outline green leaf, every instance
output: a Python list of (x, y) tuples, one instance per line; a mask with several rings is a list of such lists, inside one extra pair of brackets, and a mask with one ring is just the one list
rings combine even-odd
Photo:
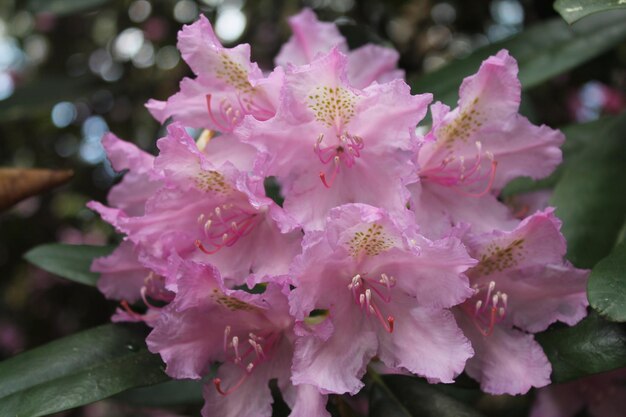
[(622, 0), (557, 0), (554, 4), (555, 9), (570, 25), (582, 18), (595, 13), (621, 8), (626, 8), (626, 1)]
[(626, 218), (626, 194), (623, 189), (626, 182), (626, 139), (626, 113), (623, 113), (602, 129), (597, 130), (584, 150), (569, 160), (564, 170), (562, 178), (556, 186), (550, 204), (557, 207), (556, 214), (563, 222), (562, 231), (568, 243), (568, 257), (575, 265), (585, 268), (591, 268), (611, 251), (616, 242), (618, 234)]
[(577, 66), (597, 56), (623, 41), (626, 37), (626, 14), (616, 12), (595, 15), (581, 22), (574, 27), (570, 27), (560, 18), (551, 20), (535, 25), (512, 37), (479, 49), (463, 59), (452, 62), (440, 69), (422, 76), (410, 83), (414, 92), (430, 92), (434, 94), (435, 99), (450, 105), (454, 104), (458, 97), (458, 89), (463, 78), (476, 72), (483, 60), (504, 48), (509, 50), (512, 56), (517, 59), (520, 69), (519, 75), (523, 89), (528, 89)]
[(24, 353), (0, 363), (0, 408), (2, 416), (23, 417), (36, 417), (69, 409), (100, 400), (131, 388), (150, 385), (163, 382), (169, 379), (163, 371), (159, 357), (148, 352), (145, 347), (144, 336), (141, 332), (135, 332), (128, 326), (110, 324), (91, 329), (53, 342)]
[(19, 87), (12, 96), (4, 100), (0, 101), (0, 122), (6, 122), (28, 118), (45, 113), (50, 111), (53, 105), (60, 101), (68, 100), (72, 100), (83, 96), (93, 89), (94, 79), (82, 77), (83, 78), (73, 78), (54, 76), (49, 76), (33, 80)]
[(68, 15), (94, 9), (99, 7), (109, 2), (111, 0), (83, 0), (79, 1), (73, 0), (29, 0), (28, 7), (31, 11), (36, 13), (45, 12), (54, 14), (58, 16)]
[(200, 380), (171, 380), (171, 381), (148, 387), (138, 388), (124, 392), (116, 396), (115, 399), (134, 405), (150, 407), (166, 407), (191, 404), (203, 404), (203, 400), (202, 391), (204, 382)]
[(71, 245), (54, 243), (56, 244), (47, 244), (36, 247), (25, 254), (24, 258), (33, 264), (47, 271), (67, 279), (87, 285), (95, 286), (98, 278), (99, 274), (90, 271), (90, 267), (92, 262), (95, 258), (108, 255), (113, 251), (113, 247), (107, 246)]
[(478, 417), (482, 417), (482, 414), (465, 404), (441, 392), (433, 386), (414, 377), (395, 375), (383, 376), (370, 372), (368, 373), (374, 382), (370, 398), (370, 417)]
[(591, 306), (602, 315), (613, 321), (626, 322), (626, 240), (616, 247), (610, 255), (599, 262), (593, 269), (589, 278), (588, 287), (588, 295)]
[(620, 324), (606, 321), (593, 312), (574, 327), (560, 327), (549, 330), (536, 336), (552, 365), (552, 381), (556, 383), (564, 382), (588, 375), (620, 368), (626, 366), (626, 327)]

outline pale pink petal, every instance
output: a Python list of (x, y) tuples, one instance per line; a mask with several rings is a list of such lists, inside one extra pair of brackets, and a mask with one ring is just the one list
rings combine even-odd
[(453, 382), (455, 377), (462, 372), (468, 359), (473, 356), (473, 351), (469, 343), (455, 322), (453, 315), (449, 311), (422, 307), (411, 298), (395, 296), (392, 303), (387, 306), (390, 312), (395, 314), (393, 333), (379, 332), (379, 338), (380, 342), (378, 355), (385, 364), (392, 368), (402, 368), (433, 381), (448, 383)]
[(343, 52), (347, 52), (347, 42), (341, 34), (334, 23), (320, 22), (317, 18), (315, 14), (311, 9), (305, 8), (299, 13), (289, 18), (289, 24), (293, 33), (292, 37), (282, 47), (275, 60), (276, 65), (285, 66), (289, 64), (296, 65), (301, 65), (311, 63), (318, 55), (328, 53), (333, 47), (337, 47)]
[(566, 249), (565, 241), (560, 232), (561, 221), (554, 215), (554, 209), (550, 208), (542, 212), (538, 212), (522, 221), (514, 230), (507, 232), (496, 230), (492, 232), (470, 237), (466, 239), (470, 254), (480, 261), (478, 265), (469, 275), (479, 277), (481, 281), (487, 281), (499, 275), (508, 273), (506, 271), (522, 270), (527, 267), (542, 266), (549, 264), (562, 264)]
[(507, 206), (499, 202), (495, 196), (489, 193), (481, 197), (468, 198), (457, 193), (454, 189), (441, 186), (424, 181), (412, 184), (408, 187), (411, 193), (411, 208), (415, 214), (415, 219), (420, 228), (420, 232), (433, 240), (447, 236), (451, 229), (462, 224), (471, 226), (471, 233), (484, 233), (496, 230), (512, 230), (518, 225), (519, 221), (514, 219)]
[[(272, 417), (272, 395), (268, 384), (271, 377), (270, 371), (266, 368), (253, 371), (246, 381), (234, 391), (225, 396), (220, 394), (210, 381), (203, 390), (205, 403), (202, 409), (202, 417)], [(240, 367), (230, 363), (226, 363), (220, 366), (218, 374), (225, 388), (235, 385), (245, 372)]]
[(144, 211), (145, 202), (160, 184), (158, 180), (159, 175), (153, 170), (154, 157), (140, 149), (132, 143), (121, 140), (111, 133), (107, 133), (102, 139), (102, 144), (106, 151), (112, 166), (116, 171), (128, 170), (121, 182), (113, 187), (109, 193), (108, 198), (109, 204), (124, 211), (129, 215), (141, 215)]
[(197, 79), (183, 78), (180, 84), (180, 90), (165, 101), (149, 100), (145, 105), (155, 119), (163, 123), (169, 118), (174, 116), (176, 121), (180, 122), (187, 126), (195, 128), (206, 128), (216, 130), (222, 130), (209, 116), (207, 101), (206, 97), (209, 92), (213, 93), (213, 100), (219, 101), (219, 97), (216, 99), (216, 91), (210, 87), (214, 86), (211, 81), (200, 75)]
[(367, 44), (348, 53), (348, 78), (352, 86), (356, 88), (365, 88), (374, 82), (385, 83), (397, 79), (404, 79), (404, 71), (397, 68), (399, 58), (399, 54), (396, 50), (372, 44)]
[[(317, 388), (311, 385), (305, 384), (300, 384), (302, 385), (293, 386), (292, 390), (295, 391), (293, 401), (293, 405), (290, 406), (292, 410), (288, 417), (330, 417), (330, 413), (326, 409), (326, 404), (328, 399), (326, 395), (321, 394)], [(285, 398), (286, 401), (289, 405), (290, 401)], [(283, 390), (283, 397), (285, 397), (285, 391)]]
[[(233, 48), (224, 48), (216, 36), (212, 28), (211, 24), (205, 16), (201, 14), (199, 20), (190, 25), (185, 25), (178, 35), (178, 41), (177, 46), (183, 58), (196, 74), (203, 74), (215, 68), (221, 68), (226, 58), (235, 65), (248, 72), (255, 78), (262, 78), (262, 74), (256, 65), (250, 62), (250, 46), (246, 44), (239, 45)], [(216, 78), (220, 78), (220, 73), (218, 73)]]
[(320, 389), (322, 393), (346, 393), (355, 394), (364, 386), (360, 379), (364, 374), (368, 363), (376, 353), (378, 343), (376, 333), (369, 328), (368, 322), (364, 321), (359, 311), (346, 302), (335, 306), (330, 313), (334, 331), (328, 340), (312, 335), (303, 336), (296, 340), (292, 380), (294, 384), (311, 384)]
[(590, 271), (575, 268), (570, 264), (562, 265), (548, 265), (532, 269), (517, 275), (511, 275), (504, 279), (498, 279), (498, 289), (509, 294), (507, 312), (508, 318), (515, 326), (527, 331), (535, 333), (545, 330), (551, 324), (557, 321), (563, 322), (571, 326), (583, 319), (587, 314), (588, 301), (586, 293), (587, 279)]
[(532, 387), (541, 387), (550, 384), (551, 365), (541, 347), (534, 339), (533, 335), (499, 325), (494, 326), (492, 334), (483, 336), (467, 314), (459, 310), (455, 316), (464, 333), (470, 340), (476, 355), (467, 362), (466, 371), (470, 376), (480, 382), (481, 388), (484, 392), (495, 395), (506, 394), (525, 394)]
[(133, 302), (140, 298), (140, 291), (144, 284), (144, 280), (150, 274), (150, 270), (140, 263), (134, 245), (128, 241), (123, 241), (115, 250), (111, 255), (95, 259), (90, 270), (101, 273), (97, 285), (99, 290), (108, 298)]

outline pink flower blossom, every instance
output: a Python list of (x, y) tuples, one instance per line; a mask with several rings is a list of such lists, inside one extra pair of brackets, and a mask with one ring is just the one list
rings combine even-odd
[(312, 386), (293, 386), (289, 380), (293, 347), (293, 321), (288, 311), (287, 297), (280, 285), (269, 283), (262, 294), (253, 294), (227, 288), (216, 268), (187, 261), (180, 264), (177, 294), (173, 301), (162, 310), (159, 318), (147, 339), (149, 349), (155, 353), (159, 353), (167, 365), (166, 372), (174, 378), (189, 378), (198, 379), (207, 374), (212, 363), (221, 363), (212, 384), (207, 386), (204, 391), (206, 401), (202, 411), (203, 416), (246, 417), (270, 417), (272, 398), (268, 384), (270, 380), (276, 378), (285, 400), (292, 409), (291, 417), (320, 416), (330, 416), (325, 410), (326, 399)]
[(230, 48), (224, 48), (217, 38), (210, 23), (202, 14), (197, 22), (186, 26), (179, 32), (178, 47), (182, 56), (196, 75), (194, 79), (184, 78), (180, 85), (180, 91), (165, 101), (150, 100), (145, 106), (160, 123), (171, 117), (189, 127), (209, 129), (222, 132), (229, 132), (240, 123), (245, 115), (250, 115), (261, 120), (265, 120), (273, 116), (276, 108), (282, 80), (282, 71), (280, 67), (266, 78), (256, 64), (250, 62), (250, 46), (246, 44)]
[(524, 394), (532, 387), (540, 387), (549, 384), (551, 367), (541, 347), (534, 339), (533, 334), (544, 330), (557, 320), (572, 326), (586, 316), (587, 299), (585, 290), (588, 271), (577, 269), (563, 260), (566, 249), (565, 242), (559, 230), (561, 225), (551, 208), (528, 217), (515, 229), (509, 232), (495, 231), (474, 236), (465, 240), (471, 255), (480, 262), (467, 272), (476, 294), (455, 310), (455, 315), (466, 336), (471, 340), (476, 355), (467, 362), (466, 372), (481, 383), (482, 390), (492, 394)]
[(267, 175), (275, 175), (281, 183), (285, 210), (300, 222), (306, 230), (321, 229), (328, 210), (338, 205), (354, 202), (373, 204), (391, 211), (404, 210), (409, 194), (403, 183), (414, 181), (415, 168), (411, 159), (416, 147), (414, 135), (415, 127), (425, 114), (431, 94), (412, 96), (407, 85), (401, 79), (384, 84), (374, 84), (361, 90), (353, 88), (347, 80), (347, 57), (335, 48), (328, 54), (319, 58), (309, 65), (292, 68), (286, 72), (281, 105), (275, 117), (264, 122), (248, 117), (235, 133), (245, 142), (256, 146), (270, 157)]
[(442, 236), (452, 226), (461, 222), (470, 224), (474, 233), (488, 232), (495, 229), (512, 230), (517, 223), (506, 208), (496, 200), (495, 193), (504, 187), (511, 179), (521, 176), (526, 176), (536, 179), (544, 177), (551, 173), (561, 160), (561, 152), (558, 147), (564, 140), (563, 134), (544, 125), (535, 126), (518, 113), (521, 95), (521, 87), (517, 77), (518, 69), (516, 61), (504, 50), (485, 60), (476, 74), (466, 78), (460, 88), (458, 106), (453, 110), (440, 103), (432, 105), (433, 127), (424, 139), (418, 158), (420, 182), (410, 187), (413, 197), (411, 206), (416, 214), (416, 219), (427, 236), (434, 237)]
[[(301, 323), (296, 330), (301, 338), (297, 339), (292, 380), (295, 384), (312, 384), (329, 393), (357, 393), (363, 385), (360, 380), (370, 359), (377, 355), (388, 367), (404, 369), (438, 382), (452, 382), (472, 353), (469, 344), (455, 323), (452, 314), (445, 309), (461, 302), (472, 294), (463, 272), (474, 263), (458, 240), (453, 238), (432, 242), (413, 232), (409, 225), (402, 226), (394, 221), (382, 210), (362, 204), (351, 204), (331, 210), (325, 231), (306, 233), (303, 245), (303, 254), (296, 259), (292, 272), (295, 288), (290, 295), (290, 311)], [(328, 317), (319, 324), (307, 325), (307, 318), (313, 310), (327, 310)]]
[(309, 64), (319, 57), (328, 53), (333, 47), (348, 56), (347, 76), (350, 83), (354, 88), (364, 88), (375, 82), (383, 83), (397, 79), (404, 79), (404, 71), (397, 68), (399, 54), (395, 50), (372, 44), (365, 45), (352, 51), (348, 50), (347, 42), (334, 23), (320, 22), (312, 10), (305, 8), (299, 13), (289, 18), (289, 24), (292, 30), (293, 34), (289, 41), (283, 45), (275, 60), (277, 65), (285, 67)]
[[(93, 201), (89, 206), (100, 213), (106, 221), (112, 224), (138, 247), (143, 265), (160, 275), (167, 275), (169, 256), (173, 251), (183, 257), (215, 265), (226, 278), (256, 276), (286, 273), (292, 258), (299, 252), (300, 232), (292, 231), (297, 225), (284, 214), (281, 208), (264, 195), (263, 177), (256, 174), (261, 168), (253, 163), (257, 153), (253, 148), (225, 135), (211, 140), (203, 152), (179, 124), (173, 124), (168, 129), (168, 136), (158, 141), (160, 152), (154, 163), (155, 170), (162, 174), (162, 184), (145, 203), (145, 213), (140, 216), (131, 216), (118, 208), (109, 208)], [(169, 283), (167, 287), (175, 291), (175, 283)]]

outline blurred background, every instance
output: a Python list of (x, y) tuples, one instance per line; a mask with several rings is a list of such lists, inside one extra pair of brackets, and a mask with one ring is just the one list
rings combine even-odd
[[(314, 8), (320, 19), (337, 22), (353, 49), (369, 41), (390, 46), (401, 52), (401, 64), (411, 81), (483, 46), (510, 37), (528, 26), (557, 16), (550, 1), (510, 0), (441, 1), (431, 0), (311, 0), (307, 1), (229, 0), (85, 0), (81, 2), (3, 0), (0, 4), (0, 167), (73, 169), (77, 175), (63, 188), (26, 200), (0, 216), (0, 360), (59, 337), (108, 321), (115, 305), (104, 300), (96, 289), (63, 281), (24, 262), (22, 254), (36, 245), (51, 242), (102, 244), (115, 241), (114, 231), (84, 206), (92, 198), (104, 202), (108, 189), (119, 178), (108, 164), (99, 140), (108, 130), (152, 153), (162, 129), (142, 106), (150, 98), (164, 99), (176, 91), (181, 78), (190, 72), (176, 50), (176, 34), (181, 25), (193, 22), (200, 13), (207, 15), (224, 44), (251, 43), (253, 58), (264, 69), (271, 70), (274, 56), (291, 34), (286, 19), (304, 6)], [(596, 119), (605, 114), (619, 113), (626, 103), (626, 45), (621, 46), (532, 90), (524, 96), (523, 112), (535, 122), (558, 126)], [(144, 415), (171, 416), (105, 402), (61, 414), (68, 416)]]

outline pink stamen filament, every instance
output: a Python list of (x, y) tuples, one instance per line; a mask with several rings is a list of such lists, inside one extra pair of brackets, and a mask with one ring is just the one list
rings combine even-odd
[[(464, 157), (455, 158), (454, 156), (450, 156), (441, 161), (439, 166), (427, 170), (421, 174), (422, 179), (440, 184), (444, 186), (449, 187), (457, 193), (469, 197), (481, 197), (487, 194), (492, 190), (497, 168), (497, 163), (490, 152), (483, 152), (481, 142), (476, 142), (477, 151), (472, 164), (469, 168), (466, 166)], [(469, 186), (486, 181), (487, 183), (483, 190), (477, 192), (464, 190), (460, 188)], [(485, 157), (490, 161), (488, 172), (483, 172), (483, 164)], [(457, 161), (457, 164), (452, 164)]]
[(230, 204), (215, 208), (214, 211), (206, 216), (202, 213), (198, 218), (198, 222), (202, 227), (202, 231), (207, 241), (208, 246), (199, 239), (194, 242), (199, 249), (206, 254), (214, 254), (224, 247), (228, 247), (232, 246), (240, 239), (251, 233), (257, 223), (257, 213), (251, 213)]
[(241, 110), (243, 107), (239, 109), (234, 109), (231, 104), (224, 99), (220, 102), (217, 116), (215, 113), (211, 102), (212, 100), (212, 95), (208, 94), (206, 97), (208, 113), (211, 120), (220, 131), (225, 132), (231, 132), (237, 124), (242, 120), (244, 115)]
[(319, 135), (314, 146), (314, 151), (322, 163), (326, 165), (333, 160), (333, 166), (330, 180), (327, 179), (327, 175), (322, 171), (319, 175), (325, 187), (330, 188), (334, 182), (342, 163), (346, 168), (351, 168), (356, 163), (356, 159), (361, 156), (361, 151), (364, 147), (364, 143), (361, 137), (352, 135), (347, 132), (337, 137), (339, 144), (324, 147), (320, 146), (324, 138), (323, 134)]
[[(381, 281), (376, 281), (372, 279), (368, 279), (358, 273), (352, 279), (348, 287), (352, 292), (354, 301), (360, 308), (364, 312), (369, 315), (374, 315), (383, 326), (388, 333), (393, 332), (395, 319), (392, 315), (385, 318), (374, 299), (374, 294), (385, 303), (391, 302), (391, 290), (395, 285), (395, 279), (384, 274), (381, 275)], [(383, 294), (382, 290), (387, 290), (387, 294)], [(381, 286), (384, 288), (376, 288)]]
[[(238, 366), (243, 372), (242, 376), (232, 386), (225, 390), (222, 388), (222, 380), (216, 377), (213, 382), (218, 393), (224, 396), (226, 396), (238, 389), (247, 379), (251, 374), (263, 361), (268, 359), (265, 352), (271, 351), (278, 340), (279, 334), (274, 332), (270, 332), (265, 336), (259, 336), (249, 332), (248, 339), (249, 347), (242, 354), (239, 349), (239, 336), (233, 336), (228, 342), (231, 332), (231, 326), (226, 326), (224, 333), (224, 351), (227, 356), (226, 361), (230, 362)], [(247, 361), (247, 358), (254, 352), (255, 356), (253, 360)], [(231, 347), (234, 355), (229, 354)], [(242, 364), (247, 362), (247, 365)]]
[(338, 156), (334, 156), (334, 168), (332, 171), (331, 177), (329, 181), (326, 179), (326, 175), (324, 172), (320, 172), (319, 176), (323, 184), (326, 188), (331, 188), (335, 180), (340, 169), (340, 161)]
[[(484, 298), (475, 302), (472, 313), (473, 322), (478, 331), (485, 337), (492, 334), (496, 324), (500, 323), (505, 317), (508, 304), (508, 294), (496, 290), (494, 295), (495, 282), (491, 281), (488, 286)], [(477, 288), (476, 296), (480, 295), (481, 290)], [(471, 309), (471, 303), (467, 304)]]

